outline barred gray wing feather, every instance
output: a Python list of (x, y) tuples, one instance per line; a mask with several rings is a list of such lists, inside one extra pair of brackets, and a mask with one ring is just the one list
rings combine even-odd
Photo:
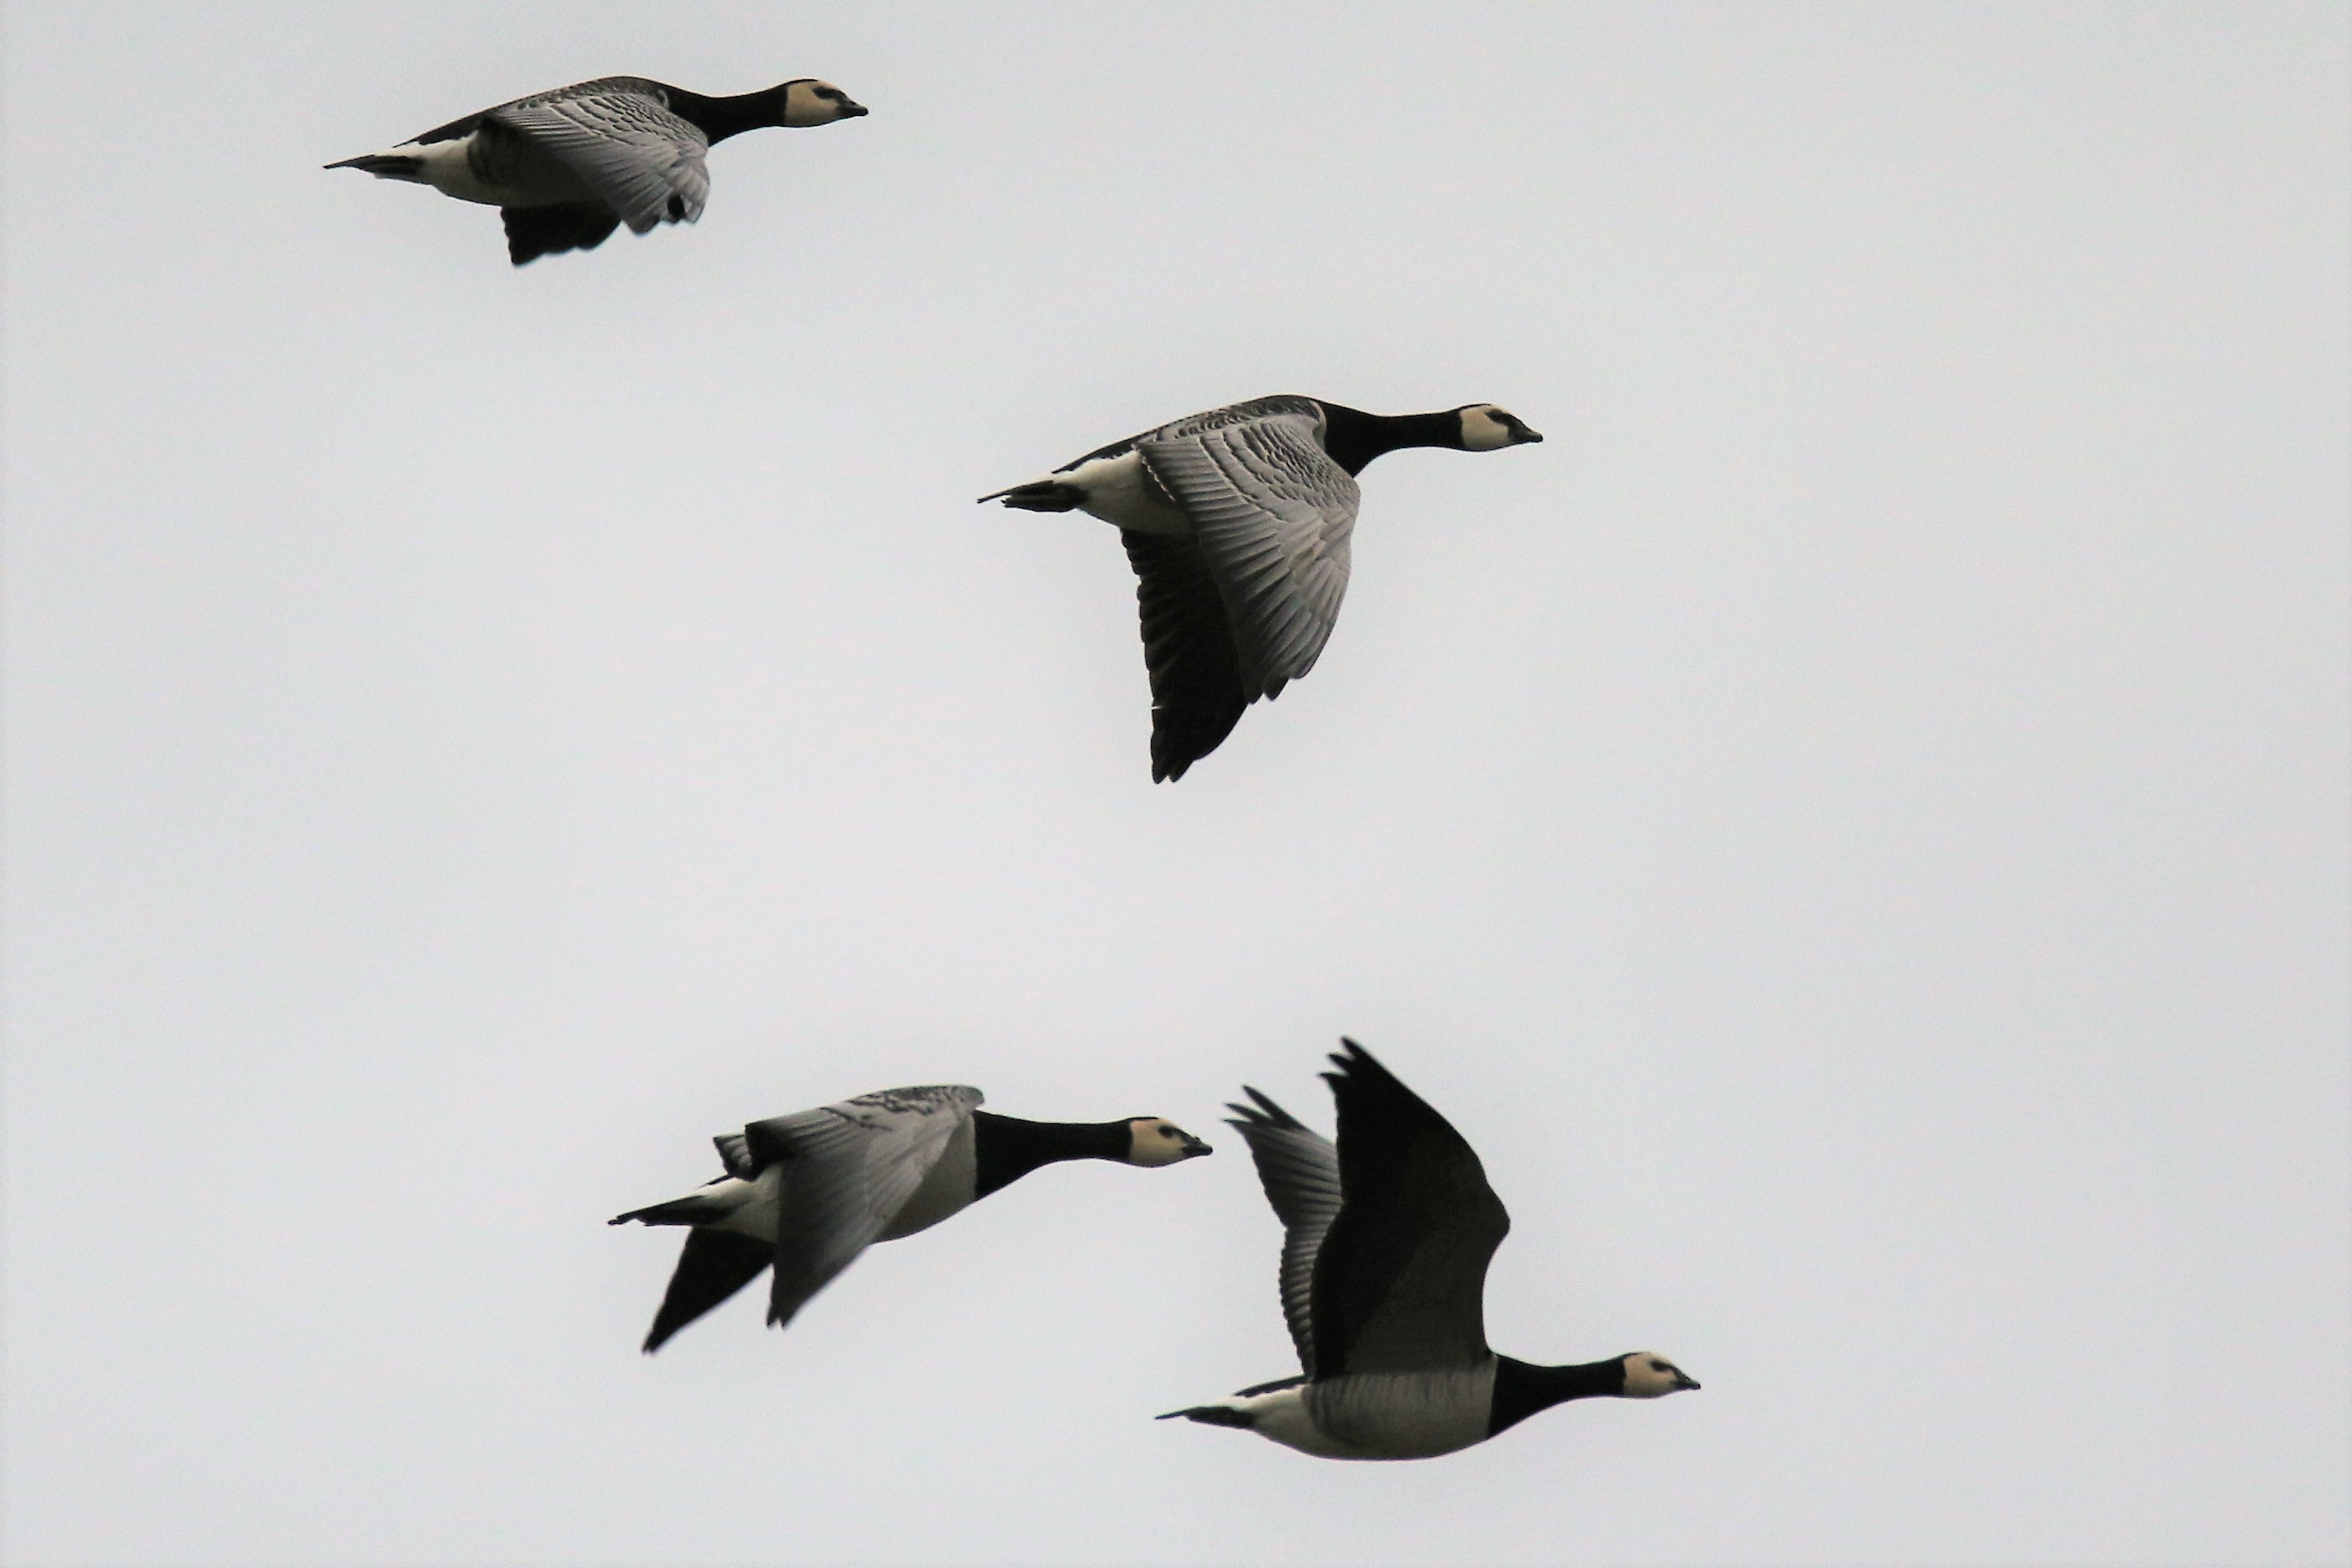
[(769, 1321), (780, 1326), (880, 1236), (984, 1098), (976, 1088), (948, 1085), (885, 1090), (812, 1110), (748, 1124), (744, 1129), (745, 1151), (756, 1168), (785, 1161)]
[(1215, 580), (1232, 623), (1245, 698), (1270, 697), (1311, 669), (1331, 632), (1348, 581), (1350, 538), (1361, 494), (1355, 480), (1328, 457), (1317, 438), (1321, 414), (1286, 410), (1179, 435), (1157, 434), (1140, 444), (1148, 468), (1193, 520), (1201, 550)]
[(466, 136), (478, 129), (487, 118), (507, 110), (535, 107), (572, 99), (619, 95), (634, 95), (665, 102), (667, 89), (660, 83), (642, 77), (618, 76), (588, 80), (518, 98), (458, 119), (408, 139), (411, 143), (430, 144)]
[(1306, 1376), (1317, 1375), (1312, 1306), (1314, 1272), (1323, 1240), (1341, 1206), (1342, 1188), (1338, 1149), (1255, 1088), (1244, 1087), (1254, 1104), (1228, 1104), (1235, 1114), (1227, 1120), (1248, 1142), (1265, 1192), (1286, 1232), (1280, 1269), (1280, 1292), (1286, 1319)]
[(698, 221), (707, 203), (709, 181), (705, 161), (709, 144), (698, 128), (671, 111), (655, 92), (613, 85), (601, 91), (583, 90), (598, 83), (519, 101), (487, 112), (485, 120), (525, 137), (560, 162), (609, 204), (635, 233), (643, 234), (663, 222)]
[(717, 1134), (712, 1140), (724, 1167), (730, 1175), (742, 1180), (751, 1180), (758, 1175), (758, 1168), (753, 1163), (749, 1153), (747, 1138), (740, 1133)]
[(1312, 399), (1296, 394), (1272, 394), (1188, 415), (1137, 437), (1129, 444), (1152, 439), (1169, 440), (1278, 416), (1294, 416), (1305, 419), (1310, 425), (1318, 424), (1324, 416), (1321, 405)]
[(1119, 455), (1152, 440), (1166, 441), (1277, 415), (1296, 415), (1315, 423), (1322, 418), (1321, 406), (1310, 399), (1294, 394), (1277, 394), (1254, 399), (1187, 416), (1138, 434), (1106, 444), (1062, 465), (1055, 473), (1067, 472), (1097, 459)]
[(631, 75), (616, 75), (586, 80), (528, 95), (494, 106), (494, 110), (521, 107), (532, 107), (579, 99), (632, 95), (666, 102), (668, 88), (653, 78)]

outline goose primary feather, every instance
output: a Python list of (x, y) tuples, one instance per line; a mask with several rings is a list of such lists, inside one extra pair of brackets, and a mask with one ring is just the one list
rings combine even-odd
[(1044, 1165), (1075, 1159), (1100, 1159), (1148, 1167), (1169, 1166), (1212, 1152), (1209, 1145), (1159, 1117), (1133, 1117), (1094, 1124), (1034, 1122), (982, 1112), (982, 1093), (966, 1085), (932, 1085), (879, 1091), (828, 1105), (752, 1123), (713, 1139), (726, 1173), (685, 1197), (619, 1215), (608, 1223), (690, 1227), (667, 1291), (642, 1348), (647, 1353), (772, 1268), (768, 1322), (782, 1327), (868, 1246), (926, 1229)]
[(621, 76), (596, 79), (520, 98), (428, 131), (392, 149), (324, 165), (329, 169), (351, 168), (383, 178), (428, 184), (455, 198), (500, 207), (512, 264), (519, 267), (543, 255), (597, 247), (622, 222), (640, 235), (663, 223), (698, 221), (709, 192), (705, 156), (710, 145), (747, 131), (772, 126), (812, 127), (865, 115), (868, 110), (826, 82), (803, 78), (748, 94), (709, 98), (644, 78)]
[(1141, 631), (1153, 703), (1151, 752), (1154, 780), (1173, 780), (1223, 742), (1250, 703), (1275, 696), (1314, 667), (1332, 630), (1348, 583), (1360, 470), (1383, 454), (1415, 445), (1482, 452), (1543, 439), (1516, 416), (1490, 403), (1421, 414), (1384, 417), (1308, 397), (1276, 394), (1198, 413), (1087, 454), (1045, 476), (980, 498), (1036, 512), (1082, 509), (1118, 528), (1138, 582)]
[(1487, 1347), (1482, 1313), (1486, 1271), (1510, 1223), (1475, 1154), (1450, 1124), (1353, 1040), (1344, 1040), (1328, 1073), (1339, 1120), (1336, 1147), (1255, 1088), (1230, 1120), (1249, 1144), (1264, 1189), (1285, 1229), (1279, 1291), (1302, 1375), (1247, 1387), (1222, 1401), (1170, 1412), (1164, 1417), (1242, 1428), (1317, 1457), (1355, 1459), (1425, 1458), (1475, 1445), (1549, 1406), (1593, 1396), (1645, 1398), (1700, 1386), (1666, 1358), (1646, 1351), (1571, 1366), (1536, 1365), (1496, 1355)]

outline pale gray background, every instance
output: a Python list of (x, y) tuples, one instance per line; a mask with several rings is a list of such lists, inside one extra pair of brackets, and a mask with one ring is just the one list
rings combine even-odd
[[(11, 6), (8, 24), (10, 1040), (6, 1123), (7, 1550), (25, 1563), (2327, 1561), (2347, 1550), (2346, 28), (2341, 8), (435, 6)], [(1706, 1381), (1701, 1396), (1557, 1411), (1472, 1454), (1415, 1466), (1339, 1467), (1150, 1415), (1290, 1369), (1272, 1288), (1277, 1233), (1217, 1105), (1248, 1079), (1328, 1126), (1318, 1058), (1342, 1029), (1362, 1037), (1474, 1139), (1517, 1220), (1489, 1295), (1497, 1345), (1549, 1360), (1659, 1347)], [(1282, 389), (1392, 411), (1501, 400), (1551, 438), (1495, 457), (1407, 453), (1370, 472), (1354, 590), (1324, 664), (1176, 787), (1151, 787), (1129, 569), (1104, 525), (974, 509), (971, 497), (1167, 416)], [(855, 1091), (946, 1078), (1045, 1118), (1168, 1113), (1225, 1146), (1175, 1172), (1048, 1171), (937, 1233), (876, 1251), (779, 1337), (740, 1300), (649, 1361), (635, 1354), (676, 1240), (602, 1222), (710, 1175), (709, 1133)], [(723, 146), (705, 223), (509, 272), (493, 213), (317, 167), (519, 92), (621, 69), (727, 91), (817, 72), (874, 106), (870, 120)]]

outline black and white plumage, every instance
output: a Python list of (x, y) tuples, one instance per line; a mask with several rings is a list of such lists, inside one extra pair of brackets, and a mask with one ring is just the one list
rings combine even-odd
[(1346, 1040), (1328, 1073), (1339, 1117), (1336, 1148), (1254, 1088), (1230, 1121), (1247, 1139), (1265, 1192), (1285, 1228), (1280, 1296), (1304, 1375), (1244, 1388), (1224, 1401), (1168, 1413), (1206, 1424), (1241, 1427), (1319, 1458), (1391, 1459), (1433, 1457), (1474, 1445), (1559, 1402), (1596, 1396), (1644, 1398), (1700, 1386), (1663, 1356), (1643, 1352), (1580, 1365), (1539, 1366), (1496, 1355), (1487, 1347), (1482, 1317), (1486, 1270), (1510, 1225), (1475, 1154), (1451, 1124), (1353, 1041)]
[(1543, 439), (1514, 415), (1489, 403), (1422, 414), (1384, 417), (1304, 396), (1276, 394), (1198, 413), (1091, 453), (1035, 481), (981, 497), (1030, 511), (1084, 510), (1119, 528), (1138, 582), (1142, 636), (1153, 699), (1152, 761), (1155, 780), (1173, 779), (1223, 741), (1250, 703), (1273, 696), (1313, 668), (1332, 630), (1348, 581), (1360, 493), (1356, 476), (1372, 459), (1406, 446), (1485, 451)]
[(1209, 1154), (1210, 1145), (1156, 1116), (1096, 1124), (1039, 1123), (981, 1112), (982, 1092), (963, 1085), (895, 1088), (753, 1124), (713, 1139), (727, 1174), (682, 1198), (619, 1215), (609, 1223), (691, 1226), (667, 1291), (643, 1347), (646, 1353), (773, 1267), (768, 1321), (781, 1327), (868, 1246), (926, 1229), (1045, 1164), (1088, 1157), (1154, 1168)]
[(623, 222), (641, 235), (663, 223), (698, 221), (709, 193), (704, 157), (709, 146), (745, 131), (772, 126), (814, 127), (869, 112), (828, 83), (803, 78), (757, 92), (714, 99), (636, 77), (611, 77), (524, 97), (436, 128), (387, 151), (327, 164), (328, 169), (352, 168), (383, 178), (428, 184), (457, 199), (499, 206), (515, 267), (546, 254), (595, 248)]

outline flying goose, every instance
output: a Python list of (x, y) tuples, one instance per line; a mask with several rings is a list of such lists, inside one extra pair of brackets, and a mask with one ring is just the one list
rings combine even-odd
[(773, 1265), (768, 1322), (781, 1327), (870, 1244), (901, 1238), (931, 1227), (1044, 1165), (1075, 1159), (1102, 1159), (1152, 1168), (1210, 1154), (1212, 1146), (1157, 1116), (1092, 1124), (1038, 1123), (982, 1112), (981, 1090), (944, 1084), (887, 1090), (756, 1123), (713, 1139), (727, 1174), (685, 1197), (617, 1216), (608, 1223), (690, 1227), (674, 1275), (642, 1349), (648, 1354)]
[(1224, 1401), (1166, 1413), (1213, 1425), (1241, 1427), (1313, 1456), (1353, 1460), (1431, 1458), (1478, 1444), (1551, 1405), (1595, 1395), (1645, 1399), (1701, 1386), (1663, 1356), (1643, 1351), (1580, 1365), (1540, 1366), (1494, 1354), (1484, 1337), (1483, 1292), (1487, 1265), (1509, 1225), (1475, 1153), (1451, 1124), (1350, 1040), (1323, 1078), (1332, 1085), (1339, 1124), (1337, 1148), (1254, 1088), (1230, 1122), (1247, 1139), (1267, 1197), (1285, 1228), (1279, 1293), (1304, 1375), (1244, 1388)]
[(1151, 752), (1154, 781), (1175, 779), (1224, 740), (1249, 703), (1271, 697), (1312, 669), (1334, 624), (1347, 583), (1360, 492), (1356, 477), (1374, 458), (1403, 447), (1424, 446), (1482, 452), (1543, 439), (1517, 416), (1486, 402), (1422, 414), (1384, 416), (1297, 395), (1274, 395), (1198, 413), (1087, 454), (1045, 477), (980, 498), (1033, 511), (1084, 510), (1118, 528), (1139, 585), (1142, 637), (1153, 700)]
[(771, 126), (814, 127), (869, 113), (836, 88), (814, 78), (798, 78), (761, 91), (714, 99), (637, 77), (609, 77), (528, 96), (450, 122), (387, 151), (324, 165), (430, 185), (453, 198), (500, 207), (512, 264), (519, 267), (544, 254), (596, 248), (623, 221), (641, 235), (663, 222), (698, 221), (709, 191), (704, 156), (710, 145), (744, 131)]

